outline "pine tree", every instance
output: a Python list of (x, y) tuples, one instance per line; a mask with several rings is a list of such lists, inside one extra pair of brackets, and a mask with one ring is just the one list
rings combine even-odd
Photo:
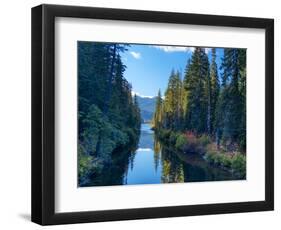
[(172, 69), (168, 82), (167, 90), (165, 92), (165, 98), (163, 106), (164, 118), (164, 126), (167, 130), (168, 129), (172, 128), (173, 124), (173, 116), (175, 104), (173, 97), (174, 97), (173, 92), (173, 79), (175, 75), (174, 69), (173, 71)]
[[(140, 116), (140, 112), (137, 101), (132, 99), (132, 87), (124, 77), (126, 67), (123, 63), (121, 57), (121, 53), (126, 51), (126, 45), (107, 43), (83, 42), (78, 42), (78, 92), (79, 98), (78, 102), (79, 122), (78, 120), (79, 130), (79, 160), (88, 159), (99, 162), (98, 167), (102, 168), (104, 164), (109, 164), (111, 160), (111, 153), (117, 148), (127, 148), (137, 141), (140, 131), (140, 127), (141, 121)], [(92, 166), (90, 166), (81, 172), (88, 172)]]
[(207, 116), (208, 94), (208, 89), (209, 67), (209, 63), (208, 58), (205, 52), (205, 49), (201, 48), (196, 48), (191, 58), (191, 61), (185, 74), (184, 86), (187, 93), (187, 99), (186, 99), (188, 107), (186, 109), (186, 117), (185, 121), (187, 129), (193, 131), (197, 133), (203, 133), (207, 131)]
[(216, 137), (218, 146), (222, 143), (228, 148), (246, 150), (246, 50), (240, 49), (224, 49), (221, 67), (222, 72), (220, 80), (216, 59), (216, 49), (212, 48), (211, 61), (209, 65), (209, 60), (204, 48), (195, 48), (191, 58), (187, 62), (183, 81), (181, 81), (180, 73), (172, 70), (165, 93), (165, 99), (161, 101), (161, 95), (158, 95), (153, 122), (156, 129), (166, 129), (177, 132), (185, 130), (193, 132), (198, 135), (207, 134), (212, 138)]
[(231, 147), (239, 141), (242, 133), (243, 136), (244, 129), (241, 125), (242, 120), (245, 113), (243, 107), (243, 97), (239, 84), (241, 87), (242, 81), (241, 76), (241, 71), (242, 65), (240, 64), (241, 60), (239, 52), (239, 49), (228, 48), (224, 50), (224, 54), (222, 62), (223, 76), (222, 83), (222, 87), (218, 109), (218, 116), (217, 114), (218, 125), (221, 130), (222, 136), (226, 143), (228, 140), (229, 142), (228, 146)]
[(109, 54), (110, 58), (110, 65), (108, 70), (108, 74), (106, 76), (107, 82), (104, 101), (103, 113), (106, 115), (108, 112), (110, 106), (110, 102), (112, 94), (113, 84), (115, 76), (115, 69), (117, 64), (116, 59), (119, 57), (120, 60), (120, 56), (119, 53), (127, 50), (125, 45), (122, 45), (114, 43), (112, 44), (107, 46), (107, 53)]
[(153, 117), (153, 122), (152, 120), (153, 127), (154, 129), (159, 130), (161, 128), (162, 118), (162, 98), (160, 89), (159, 88), (158, 94), (156, 99), (155, 110)]
[(139, 106), (138, 102), (137, 97), (138, 96), (134, 95), (133, 111), (134, 120), (134, 124), (133, 126), (136, 132), (137, 130), (138, 132), (140, 131), (141, 119), (141, 115)]
[(177, 71), (175, 77), (174, 95), (174, 99), (176, 102), (175, 108), (174, 123), (174, 128), (177, 130), (181, 130), (183, 125), (182, 123), (183, 117), (183, 102), (182, 98), (183, 92), (183, 84), (181, 79), (181, 75), (179, 71)]
[(183, 110), (182, 109), (182, 82), (180, 78), (180, 73), (173, 70), (172, 70), (171, 74), (169, 78), (168, 85), (167, 89), (165, 93), (165, 98), (163, 108), (164, 114), (165, 112), (164, 121), (164, 127), (168, 129), (177, 130), (175, 129), (180, 129), (182, 117)]
[(212, 134), (216, 133), (215, 126), (217, 101), (218, 101), (219, 93), (220, 89), (220, 85), (217, 67), (216, 60), (216, 49), (214, 48), (212, 48), (212, 58), (210, 68), (210, 111), (210, 130)]
[(241, 115), (241, 121), (239, 139), (239, 143), (241, 150), (246, 151), (246, 49), (239, 49), (239, 61), (238, 59), (239, 67), (239, 72), (240, 76), (239, 81), (239, 89), (241, 96), (241, 108), (242, 106)]

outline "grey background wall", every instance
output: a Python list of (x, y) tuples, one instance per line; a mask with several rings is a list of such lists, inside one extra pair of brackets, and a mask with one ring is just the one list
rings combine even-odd
[[(17, 0), (1, 1), (0, 25), (1, 23), (0, 48), (0, 102), (1, 106), (0, 117), (0, 201), (0, 229), (36, 229), (40, 227), (30, 222), (30, 168), (30, 125), (31, 121), (30, 112), (31, 107), (30, 98), (30, 23), (30, 8), (43, 2), (35, 0), (23, 1)], [(172, 229), (176, 227), (184, 229), (229, 229), (275, 229), (280, 222), (281, 216), (281, 121), (281, 95), (280, 65), (279, 67), (281, 49), (280, 44), (281, 30), (279, 1), (269, 0), (257, 0), (253, 1), (237, 0), (228, 1), (222, 0), (175, 0), (171, 1), (151, 0), (137, 0), (133, 1), (127, 0), (97, 0), (93, 1), (81, 0), (56, 0), (54, 1), (44, 1), (45, 3), (92, 6), (151, 10), (174, 11), (180, 12), (213, 14), (275, 18), (275, 95), (275, 134), (275, 154), (276, 210), (272, 212), (207, 216), (133, 221), (89, 224), (67, 226), (67, 229), (90, 229), (94, 228), (103, 229)], [(66, 226), (57, 226), (54, 229), (64, 229)]]

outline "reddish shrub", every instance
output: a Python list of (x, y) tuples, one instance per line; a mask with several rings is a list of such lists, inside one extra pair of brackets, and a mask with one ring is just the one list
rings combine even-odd
[(186, 141), (185, 148), (184, 146), (184, 151), (188, 153), (188, 152), (191, 153), (203, 153), (203, 147), (200, 143), (194, 132), (189, 131), (185, 133)]

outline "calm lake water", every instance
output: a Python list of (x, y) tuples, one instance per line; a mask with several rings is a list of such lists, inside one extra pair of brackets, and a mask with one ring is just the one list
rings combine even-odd
[(166, 183), (185, 182), (206, 181), (229, 180), (233, 180), (237, 179), (232, 173), (210, 165), (198, 154), (187, 154), (183, 153), (181, 154), (165, 147), (155, 140), (154, 132), (150, 128), (149, 124), (142, 124), (141, 129), (141, 134), (138, 148), (135, 152), (135, 155), (127, 172), (124, 178), (123, 184), (151, 184)]
[(157, 141), (153, 131), (150, 128), (149, 124), (141, 124), (141, 132), (138, 146), (136, 150), (113, 154), (113, 164), (109, 166), (105, 167), (104, 171), (99, 175), (94, 175), (84, 186), (96, 186), (119, 185), (126, 184), (130, 185), (137, 184), (149, 184), (170, 183), (193, 182), (206, 181), (237, 180), (237, 178), (230, 172), (209, 164), (198, 154), (180, 153), (166, 147), (158, 141)]

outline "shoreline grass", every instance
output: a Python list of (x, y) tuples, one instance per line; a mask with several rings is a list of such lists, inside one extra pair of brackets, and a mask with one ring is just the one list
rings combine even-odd
[(235, 174), (240, 178), (246, 178), (246, 154), (241, 152), (237, 149), (233, 150), (229, 150), (224, 146), (217, 147), (216, 143), (212, 139), (211, 137), (205, 134), (198, 135), (198, 136), (191, 132), (184, 132), (186, 133), (178, 132), (174, 132), (170, 130), (166, 130), (158, 130), (157, 133), (160, 139), (162, 139), (164, 142), (174, 146), (177, 151), (181, 151), (186, 154), (191, 153), (196, 153), (201, 155), (209, 164), (214, 165), (229, 171)]

